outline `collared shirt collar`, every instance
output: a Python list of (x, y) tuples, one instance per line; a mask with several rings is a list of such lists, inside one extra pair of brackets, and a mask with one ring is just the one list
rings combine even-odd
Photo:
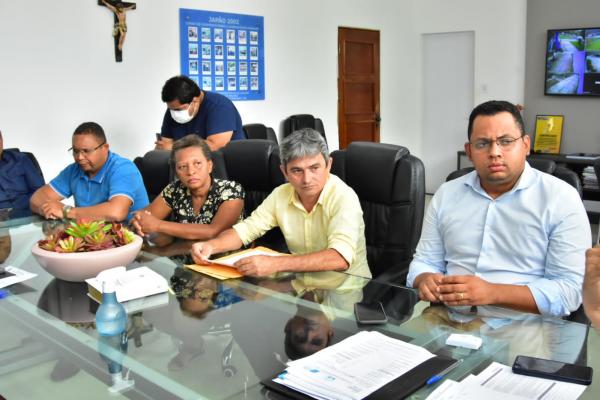
[(109, 151), (108, 156), (106, 161), (100, 170), (93, 178), (89, 178), (85, 172), (80, 168), (79, 167), (80, 179), (85, 179), (89, 181), (93, 181), (98, 183), (102, 183), (107, 173), (109, 166), (109, 165), (112, 161), (114, 157), (112, 152)]
[[(535, 181), (536, 177), (536, 173), (526, 161), (523, 171), (517, 182), (511, 190), (501, 195), (511, 194), (517, 191), (525, 189), (531, 186)], [(486, 197), (490, 197), (482, 187), (479, 176), (476, 170), (468, 174), (464, 183), (465, 185), (470, 186), (473, 190), (482, 195)]]

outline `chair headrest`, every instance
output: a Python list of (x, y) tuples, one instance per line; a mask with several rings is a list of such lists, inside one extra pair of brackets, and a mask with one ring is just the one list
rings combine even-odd
[(210, 152), (213, 164), (212, 175), (213, 178), (222, 179), (229, 179), (225, 163), (224, 158), (223, 152), (220, 150)]
[(266, 139), (266, 134), (267, 128), (265, 125), (257, 123), (253, 123), (255, 124), (249, 124), (243, 125), (243, 129), (248, 139)]
[(296, 114), (298, 115), (293, 115), (289, 117), (292, 122), (292, 127), (293, 131), (304, 128), (313, 128), (314, 130), (315, 124), (315, 119), (313, 115), (307, 114)]
[(150, 195), (154, 195), (160, 193), (165, 186), (170, 182), (172, 177), (170, 171), (170, 152), (163, 150), (152, 150), (143, 155), (142, 166), (142, 174), (147, 190)]
[(280, 160), (279, 162), (278, 146), (271, 141), (262, 139), (249, 139), (245, 140), (232, 141), (225, 147), (222, 150), (229, 179), (235, 180), (243, 186), (246, 191), (270, 191), (275, 187), (285, 182), (285, 180), (279, 168)]
[(534, 158), (528, 158), (527, 161), (530, 165), (531, 167), (541, 171), (549, 174), (553, 174), (556, 168), (556, 164), (555, 161), (551, 160)]
[(346, 182), (355, 190), (359, 197), (363, 200), (381, 203), (392, 203), (395, 199), (394, 192), (396, 175), (401, 160), (410, 154), (409, 149), (397, 145), (367, 142), (353, 142), (348, 146), (346, 156)]
[(475, 167), (466, 167), (454, 171), (449, 174), (446, 178), (446, 182), (450, 181), (465, 175), (473, 171)]

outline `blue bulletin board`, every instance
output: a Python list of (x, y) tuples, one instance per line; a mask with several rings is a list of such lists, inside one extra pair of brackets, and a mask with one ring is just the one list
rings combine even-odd
[(202, 89), (220, 93), (233, 100), (265, 100), (264, 61), (264, 17), (199, 10), (180, 9), (180, 39), (181, 73), (196, 81)]

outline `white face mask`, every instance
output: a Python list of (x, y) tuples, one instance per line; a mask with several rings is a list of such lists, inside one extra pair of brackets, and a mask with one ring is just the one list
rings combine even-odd
[(182, 110), (170, 110), (170, 114), (171, 116), (176, 122), (180, 124), (184, 124), (192, 120), (193, 116), (189, 115), (189, 106), (188, 109)]

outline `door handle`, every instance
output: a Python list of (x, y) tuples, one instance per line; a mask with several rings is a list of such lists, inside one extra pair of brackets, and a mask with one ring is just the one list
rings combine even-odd
[(375, 113), (375, 118), (374, 118), (376, 126), (379, 126), (381, 121), (381, 118), (379, 113)]

